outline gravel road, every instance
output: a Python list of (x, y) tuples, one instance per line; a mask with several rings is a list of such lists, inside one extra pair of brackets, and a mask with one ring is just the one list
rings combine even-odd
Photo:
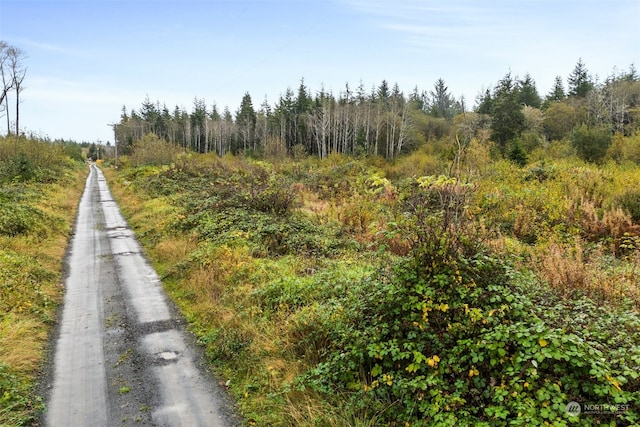
[(46, 381), (47, 407), (42, 423), (51, 427), (112, 426), (236, 426), (241, 424), (226, 391), (204, 367), (201, 350), (195, 345), (193, 337), (185, 331), (184, 322), (166, 297), (156, 274), (142, 254), (140, 247), (113, 199), (101, 170), (92, 164), (80, 204), (75, 230), (66, 262), (65, 298), (56, 330), (50, 372)]

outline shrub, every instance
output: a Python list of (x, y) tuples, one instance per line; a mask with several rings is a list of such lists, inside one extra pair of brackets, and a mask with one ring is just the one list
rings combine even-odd
[(606, 127), (598, 128), (590, 128), (586, 125), (581, 125), (573, 130), (571, 137), (572, 144), (576, 149), (579, 156), (584, 160), (590, 162), (601, 162), (604, 158), (611, 143), (612, 139), (612, 135), (610, 129)]
[(632, 189), (629, 189), (622, 194), (618, 199), (618, 203), (622, 209), (630, 214), (632, 220), (636, 223), (640, 223), (640, 191)]
[[(539, 311), (515, 280), (522, 280), (497, 259), (479, 252), (472, 256), (452, 256), (444, 242), (447, 238), (443, 233), (440, 242), (423, 248), (398, 264), (390, 276), (379, 276), (377, 280), (361, 287), (361, 301), (342, 310), (351, 314), (352, 326), (342, 326), (343, 337), (332, 342), (323, 361), (303, 378), (303, 384), (330, 395), (350, 396), (345, 405), (349, 411), (364, 405), (373, 408), (387, 408), (382, 415), (384, 422), (417, 425), (538, 425), (546, 423), (560, 425), (572, 422), (564, 407), (570, 401), (628, 405), (637, 398), (640, 354), (633, 338), (615, 358), (603, 359), (605, 337), (599, 334), (593, 338), (577, 327), (567, 331)], [(596, 426), (612, 416), (623, 423), (638, 422), (638, 413), (631, 409), (621, 414), (595, 416), (579, 421)], [(607, 327), (628, 327), (611, 315), (611, 324), (600, 326), (598, 330), (607, 335)], [(627, 340), (640, 329), (637, 317), (633, 317)], [(554, 316), (567, 308), (554, 306)], [(526, 286), (539, 286), (529, 281)]]
[[(343, 299), (341, 308), (332, 310), (341, 333), (324, 332), (333, 339), (320, 341), (327, 347), (320, 362), (299, 380), (301, 386), (310, 387), (331, 399), (335, 396), (347, 397), (341, 403), (347, 412), (356, 412), (364, 407), (372, 408), (386, 425), (540, 425), (545, 423), (563, 425), (573, 422), (565, 409), (569, 401), (628, 405), (637, 398), (640, 352), (633, 339), (615, 359), (602, 358), (604, 334), (592, 338), (579, 328), (566, 331), (554, 323), (555, 319), (540, 312), (528, 295), (539, 283), (515, 272), (503, 261), (489, 254), (454, 216), (445, 212), (451, 205), (446, 203), (438, 205), (441, 196), (457, 188), (446, 180), (439, 181), (447, 190), (432, 187), (437, 180), (425, 180), (432, 185), (413, 188), (406, 200), (420, 200), (432, 209), (427, 213), (420, 210), (408, 211), (408, 224), (413, 224), (416, 244), (410, 256), (399, 260), (391, 272), (385, 270), (353, 287), (358, 299)], [(638, 421), (638, 413), (634, 409), (612, 416), (624, 424)], [(589, 425), (596, 425), (611, 417), (607, 414), (579, 420)], [(640, 322), (634, 318), (628, 337), (640, 330)], [(448, 217), (448, 227), (434, 227)], [(326, 331), (327, 325), (321, 320), (317, 327)], [(567, 308), (554, 306), (554, 315)], [(421, 231), (426, 223), (429, 232)]]
[(151, 165), (169, 165), (182, 150), (180, 147), (173, 145), (161, 139), (156, 134), (148, 133), (139, 140), (134, 143), (129, 159), (134, 166)]
[(23, 182), (41, 182), (46, 183), (53, 182), (59, 179), (65, 169), (73, 165), (74, 161), (67, 156), (63, 145), (39, 140), (20, 137), (10, 136), (8, 137), (0, 137), (0, 183)]
[(0, 235), (4, 235), (14, 237), (20, 234), (24, 234), (35, 229), (41, 216), (39, 212), (35, 209), (24, 205), (7, 204), (0, 201)]
[(304, 214), (298, 213), (285, 218), (276, 217), (260, 212), (249, 212), (236, 208), (229, 208), (210, 214), (198, 214), (185, 218), (184, 225), (189, 228), (193, 227), (203, 239), (220, 244), (249, 244), (253, 249), (254, 256), (279, 256), (293, 253), (305, 256), (319, 256), (330, 257), (336, 255), (345, 244), (341, 237), (341, 231), (335, 223), (317, 224)]

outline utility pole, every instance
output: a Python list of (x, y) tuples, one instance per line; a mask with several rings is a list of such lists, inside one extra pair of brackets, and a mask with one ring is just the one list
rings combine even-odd
[(115, 158), (115, 168), (117, 171), (118, 167), (118, 152), (117, 135), (116, 130), (117, 124), (115, 123), (109, 123), (108, 125), (113, 127), (114, 135)]

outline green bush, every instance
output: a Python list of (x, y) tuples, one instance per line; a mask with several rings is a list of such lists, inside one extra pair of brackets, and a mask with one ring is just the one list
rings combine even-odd
[(8, 137), (0, 137), (0, 184), (24, 182), (38, 182), (45, 183), (54, 182), (62, 176), (64, 170), (73, 164), (77, 157), (71, 158), (67, 157), (68, 147), (62, 144), (28, 138), (12, 136)]
[[(350, 314), (348, 324), (332, 334), (322, 362), (301, 379), (301, 384), (323, 393), (330, 399), (335, 396), (351, 396), (344, 404), (347, 411), (357, 411), (362, 405), (383, 410), (381, 417), (390, 425), (466, 425), (564, 425), (578, 422), (582, 425), (598, 425), (613, 418), (623, 424), (637, 423), (640, 419), (633, 404), (639, 397), (640, 354), (638, 334), (640, 323), (637, 315), (628, 314), (623, 318), (600, 312), (588, 300), (569, 308), (557, 300), (543, 311), (524, 294), (537, 284), (528, 282), (526, 290), (517, 283), (518, 276), (500, 261), (480, 252), (472, 257), (453, 257), (439, 244), (399, 263), (392, 274), (358, 287), (361, 300), (352, 305), (347, 304), (340, 310)], [(575, 419), (565, 411), (570, 401), (586, 404), (632, 405), (627, 410), (618, 414), (595, 414)], [(590, 313), (598, 316), (600, 324), (595, 328)], [(578, 326), (567, 322), (568, 318), (581, 320)], [(563, 325), (556, 319), (562, 314)]]
[(148, 133), (139, 140), (134, 143), (131, 153), (129, 157), (132, 163), (137, 166), (150, 165), (167, 165), (171, 163), (182, 150), (179, 146), (173, 145), (161, 139), (153, 133)]
[[(614, 314), (597, 313), (598, 327), (590, 324), (595, 307), (586, 300), (572, 307), (559, 298), (531, 299), (543, 296), (531, 291), (541, 285), (511, 269), (507, 263), (489, 254), (456, 222), (447, 228), (434, 226), (450, 215), (443, 212), (451, 205), (445, 204), (429, 213), (416, 211), (418, 218), (406, 218), (409, 224), (432, 226), (429, 233), (422, 232), (410, 256), (398, 261), (391, 272), (384, 270), (377, 276), (353, 287), (359, 298), (344, 298), (333, 312), (337, 319), (333, 330), (326, 331), (326, 321), (318, 324), (330, 338), (318, 365), (300, 378), (299, 387), (310, 387), (331, 400), (337, 396), (348, 397), (334, 402), (348, 412), (358, 412), (364, 407), (376, 408), (382, 421), (389, 425), (429, 426), (434, 425), (565, 425), (569, 424), (598, 425), (613, 419), (625, 425), (640, 422), (639, 414), (633, 406), (620, 413), (574, 417), (565, 410), (571, 400), (583, 404), (631, 405), (639, 398), (640, 354), (640, 320), (636, 314), (627, 314), (623, 319)], [(605, 358), (610, 345), (616, 347), (614, 356)], [(566, 319), (580, 319), (586, 324), (572, 325)], [(408, 200), (423, 198), (415, 193)], [(624, 334), (620, 340), (613, 331)]]
[(341, 236), (341, 231), (337, 224), (333, 223), (323, 224), (316, 224), (304, 214), (297, 213), (285, 218), (271, 215), (261, 212), (252, 212), (237, 208), (228, 208), (217, 212), (197, 213), (186, 218), (182, 223), (183, 230), (188, 229), (196, 230), (202, 238), (220, 244), (232, 244), (242, 242), (248, 242), (254, 250), (254, 256), (278, 256), (293, 253), (308, 256), (334, 256), (346, 245)]
[(633, 221), (637, 223), (640, 222), (640, 191), (634, 190), (627, 190), (618, 198), (618, 202), (622, 209), (629, 213)]
[(38, 221), (41, 217), (36, 209), (21, 205), (8, 204), (0, 202), (0, 235), (12, 236), (12, 237), (32, 231), (38, 225)]
[(612, 134), (609, 128), (605, 127), (597, 128), (591, 128), (586, 125), (582, 125), (575, 128), (571, 134), (571, 142), (577, 151), (578, 155), (585, 161), (598, 163), (603, 160), (612, 141)]

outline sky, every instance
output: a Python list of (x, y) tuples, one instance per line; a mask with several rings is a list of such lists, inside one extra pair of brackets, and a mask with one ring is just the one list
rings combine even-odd
[[(508, 73), (521, 78), (527, 73), (533, 78), (542, 97), (549, 92), (557, 75), (565, 81), (581, 58), (594, 79), (604, 80), (607, 76), (628, 70), (632, 63), (640, 70), (640, 0), (196, 0), (0, 0), (0, 40), (24, 50), (27, 72), (20, 100), (20, 128), (39, 136), (81, 142), (113, 142), (113, 133), (109, 123), (119, 122), (122, 108), (139, 109), (145, 98), (174, 110), (176, 106), (191, 111), (195, 97), (234, 114), (246, 92), (250, 94), (255, 110), (266, 100), (272, 107), (289, 87), (296, 92), (302, 80), (312, 95), (323, 89), (338, 95), (348, 84), (351, 90), (362, 84), (369, 92), (383, 81), (395, 84), (407, 95), (415, 89), (431, 91), (436, 80), (443, 78), (451, 94), (473, 107), (478, 94), (493, 86)], [(6, 118), (0, 112), (0, 134), (6, 133)]]

